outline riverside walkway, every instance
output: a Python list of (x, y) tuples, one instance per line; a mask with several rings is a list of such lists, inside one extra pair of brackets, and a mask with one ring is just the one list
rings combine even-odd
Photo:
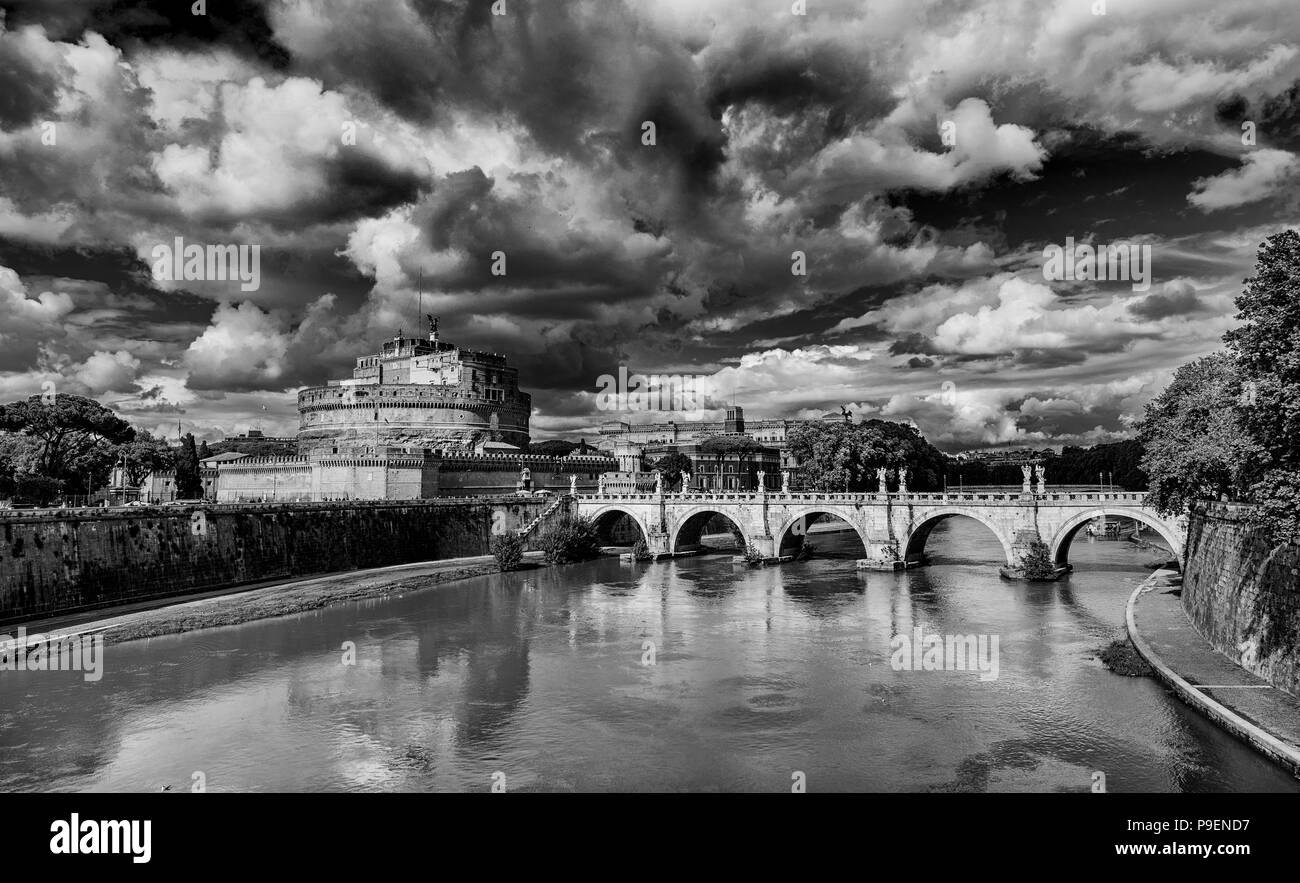
[(1135, 591), (1129, 600), (1126, 619), (1128, 632), (1140, 654), (1156, 669), (1156, 674), (1184, 701), (1300, 778), (1300, 699), (1277, 688), (1229, 660), (1200, 635), (1187, 618), (1180, 600), (1181, 577), (1171, 570), (1158, 570)]

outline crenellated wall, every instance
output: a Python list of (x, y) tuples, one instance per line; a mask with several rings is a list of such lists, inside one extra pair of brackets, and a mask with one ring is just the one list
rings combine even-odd
[(0, 514), (0, 623), (114, 606), (125, 603), (270, 580), (412, 562), (488, 554), (494, 523), (501, 529), (520, 530), (543, 512), (554, 499), (512, 497), (468, 501), (434, 500), (399, 502), (301, 503), (152, 507), (127, 510), (59, 510)]
[(1189, 520), (1181, 603), (1195, 627), (1218, 650), (1238, 664), (1294, 695), (1300, 695), (1300, 545), (1290, 544), (1276, 546), (1265, 540), (1260, 530), (1249, 523), (1249, 506), (1225, 503), (1197, 503)]

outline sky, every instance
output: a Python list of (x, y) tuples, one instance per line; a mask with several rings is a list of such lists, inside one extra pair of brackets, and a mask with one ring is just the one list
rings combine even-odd
[[(349, 376), (356, 359), (433, 312), (447, 341), (509, 355), (533, 401), (533, 439), (591, 437), (605, 420), (661, 421), (684, 415), (603, 410), (600, 377), (627, 371), (695, 377), (714, 394), (692, 417), (717, 418), (733, 399), (749, 417), (816, 417), (829, 410), (912, 423), (943, 449), (1097, 444), (1123, 438), (1180, 364), (1218, 349), (1261, 240), (1300, 221), (1300, 17), (1294, 0), (865, 0), (209, 0), (204, 4), (85, 0), (0, 2), (0, 402), (52, 390), (96, 397), (140, 428), (213, 440), (258, 426), (270, 436), (296, 433), (295, 391)], [(1150, 260), (1146, 281), (1055, 278), (1044, 254), (1070, 244), (1131, 245)], [(257, 247), (259, 279), (175, 279), (159, 269), (158, 247), (185, 244)]]

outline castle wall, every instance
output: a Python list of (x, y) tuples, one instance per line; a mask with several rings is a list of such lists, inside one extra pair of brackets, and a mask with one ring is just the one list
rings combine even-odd
[(599, 474), (614, 467), (612, 458), (592, 457), (561, 458), (520, 454), (489, 454), (454, 457), (414, 456), (406, 452), (367, 457), (328, 456), (284, 458), (251, 458), (221, 464), (215, 499), (223, 504), (268, 501), (417, 500), (439, 497), (515, 494), (522, 466), (530, 469), (531, 489), (568, 493), (571, 475), (577, 474), (579, 492), (595, 492)]
[(436, 501), (152, 507), (124, 510), (89, 509), (0, 514), (0, 624), (264, 581), (437, 559), (488, 554), (494, 521), (516, 531), (540, 515), (551, 502), (544, 498), (516, 497), (479, 501)]
[(1283, 690), (1300, 696), (1300, 544), (1270, 544), (1262, 530), (1250, 523), (1248, 506), (1218, 502), (1195, 504), (1189, 523), (1181, 601), (1192, 624), (1219, 652)]

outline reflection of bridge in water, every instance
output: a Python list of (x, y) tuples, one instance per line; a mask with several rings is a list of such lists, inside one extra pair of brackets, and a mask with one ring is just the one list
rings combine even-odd
[(860, 536), (866, 564), (886, 569), (924, 563), (925, 543), (934, 527), (947, 518), (965, 515), (987, 526), (1001, 542), (1009, 566), (1017, 563), (1033, 540), (1047, 544), (1053, 560), (1065, 565), (1072, 538), (1097, 518), (1128, 517), (1153, 529), (1169, 546), (1181, 562), (1186, 533), (1186, 518), (1169, 518), (1144, 507), (1145, 492), (1101, 492), (1051, 491), (1040, 493), (951, 492), (943, 493), (824, 493), (755, 491), (741, 492), (632, 493), (620, 492), (576, 496), (576, 514), (592, 518), (604, 533), (626, 516), (636, 524), (654, 556), (698, 550), (703, 527), (714, 518), (725, 518), (738, 542), (769, 558), (797, 550), (810, 524), (828, 517), (844, 521)]

